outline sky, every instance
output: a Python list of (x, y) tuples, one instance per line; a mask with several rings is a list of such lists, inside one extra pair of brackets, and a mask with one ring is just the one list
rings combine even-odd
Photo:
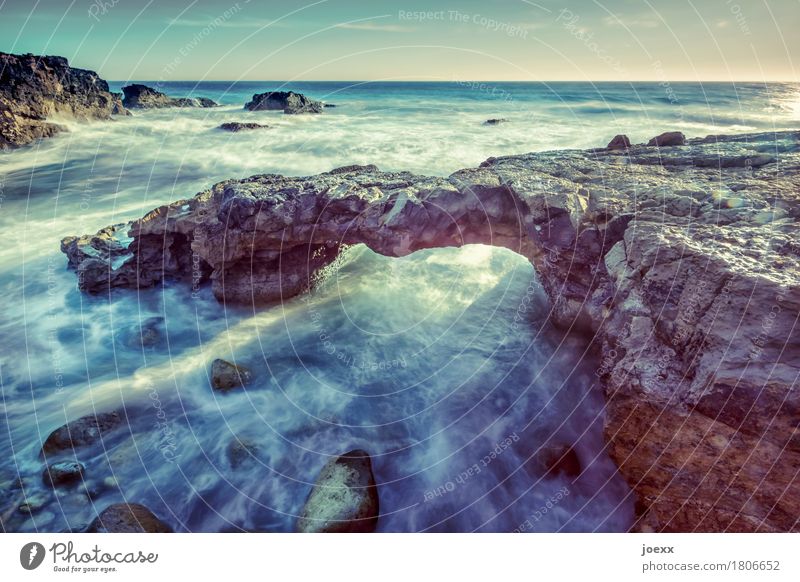
[(800, 0), (392, 0), (237, 0), (0, 0), (0, 52), (65, 55), (73, 66), (95, 70), (107, 80), (336, 80), (637, 81), (800, 81)]

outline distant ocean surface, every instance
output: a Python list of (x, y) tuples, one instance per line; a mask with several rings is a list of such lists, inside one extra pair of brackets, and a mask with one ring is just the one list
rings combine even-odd
[[(400, 259), (382, 257), (361, 246), (349, 250), (310, 298), (258, 311), (219, 305), (206, 287), (192, 300), (183, 284), (97, 296), (82, 295), (59, 247), (61, 238), (136, 218), (162, 204), (191, 196), (218, 181), (261, 173), (307, 175), (350, 164), (375, 164), (382, 169), (444, 175), (492, 157), (547, 149), (600, 147), (621, 132), (638, 143), (666, 130), (681, 130), (689, 136), (797, 128), (800, 123), (800, 86), (784, 84), (395, 83), (205, 82), (158, 83), (142, 81), (172, 96), (208, 97), (222, 103), (220, 108), (134, 111), (134, 116), (83, 125), (64, 120), (70, 131), (27, 148), (0, 154), (0, 285), (0, 379), (3, 413), (0, 417), (0, 510), (17, 502), (11, 482), (18, 473), (37, 509), (30, 514), (13, 512), (7, 526), (16, 531), (56, 531), (84, 526), (99, 508), (121, 500), (144, 503), (179, 530), (289, 531), (326, 457), (362, 447), (371, 453), (381, 496), (380, 531), (511, 531), (522, 526), (533, 531), (625, 531), (633, 521), (634, 500), (603, 446), (603, 396), (595, 381), (596, 366), (581, 339), (561, 337), (547, 322), (548, 303), (527, 260), (507, 250), (480, 246), (422, 251)], [(76, 491), (53, 492), (41, 484), (40, 440), (68, 419), (125, 405), (131, 410), (131, 435), (108, 450), (81, 453), (90, 481), (112, 481), (92, 500)], [(242, 110), (255, 92), (290, 89), (336, 105), (318, 116)], [(251, 390), (221, 395), (211, 390), (206, 370), (217, 356), (249, 365), (258, 379)], [(573, 447), (581, 466), (581, 476), (546, 472), (539, 448), (548, 442)], [(240, 470), (231, 463), (230, 447), (238, 438), (258, 451), (252, 465)], [(273, 128), (233, 134), (215, 128), (227, 121), (257, 121)], [(508, 332), (522, 304), (528, 326)], [(152, 341), (141, 345), (140, 324)], [(500, 125), (483, 125), (489, 118), (508, 120)]]

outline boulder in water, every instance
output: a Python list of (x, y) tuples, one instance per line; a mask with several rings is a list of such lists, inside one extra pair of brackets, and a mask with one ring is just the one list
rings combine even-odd
[(487, 119), (484, 123), (484, 125), (497, 125), (508, 122), (508, 119), (502, 118), (494, 118), (490, 119)]
[(250, 111), (271, 110), (282, 110), (286, 114), (315, 113), (322, 113), (324, 106), (320, 101), (313, 100), (301, 94), (290, 91), (287, 92), (281, 91), (254, 94), (252, 100), (245, 105), (245, 109)]
[(581, 466), (579, 458), (575, 450), (571, 447), (564, 445), (548, 445), (543, 450), (540, 456), (540, 460), (549, 476), (562, 475), (569, 477), (577, 477), (581, 472)]
[(123, 87), (124, 98), (122, 103), (125, 107), (132, 108), (148, 109), (174, 107), (196, 107), (205, 108), (218, 106), (218, 104), (212, 100), (207, 98), (172, 98), (161, 92), (142, 84), (134, 84)]
[(25, 494), (23, 503), (18, 506), (18, 512), (25, 514), (33, 514), (42, 510), (49, 501), (49, 497), (45, 493), (40, 491), (41, 492), (36, 492), (29, 495)]
[(74, 484), (82, 479), (84, 472), (84, 467), (81, 463), (74, 461), (60, 461), (51, 464), (45, 469), (42, 475), (43, 482), (47, 485), (52, 487), (56, 487)]
[(300, 514), (297, 524), (297, 531), (307, 533), (366, 533), (373, 532), (377, 525), (379, 510), (379, 499), (369, 454), (362, 450), (354, 450), (329, 461), (323, 468)]
[(85, 416), (61, 426), (49, 435), (42, 448), (42, 454), (51, 454), (95, 443), (122, 424), (123, 418), (117, 411)]
[(237, 469), (247, 462), (256, 459), (259, 448), (257, 444), (246, 439), (236, 437), (229, 442), (226, 450), (226, 454), (232, 468)]
[(89, 526), (86, 531), (90, 533), (172, 533), (172, 528), (157, 517), (151, 510), (140, 504), (119, 503), (111, 505), (102, 511)]
[(212, 362), (211, 375), (212, 387), (218, 390), (229, 390), (233, 388), (245, 386), (252, 380), (252, 373), (245, 367), (236, 365), (223, 359), (216, 359)]
[(272, 128), (268, 125), (251, 122), (226, 122), (217, 127), (218, 129), (226, 131), (235, 132), (243, 131), (247, 130), (266, 129)]
[(162, 327), (164, 323), (164, 317), (150, 317), (138, 324), (132, 325), (127, 331), (124, 339), (127, 346), (133, 348), (151, 348), (155, 347), (163, 342), (164, 338)]

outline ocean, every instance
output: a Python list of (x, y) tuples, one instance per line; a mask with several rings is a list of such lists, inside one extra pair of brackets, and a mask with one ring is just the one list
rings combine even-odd
[[(547, 322), (547, 300), (528, 261), (508, 250), (479, 246), (421, 251), (400, 259), (379, 256), (361, 245), (348, 249), (312, 293), (273, 307), (254, 309), (219, 305), (206, 287), (194, 295), (183, 283), (98, 297), (81, 294), (59, 248), (60, 238), (136, 218), (158, 205), (188, 197), (220, 180), (262, 173), (308, 175), (351, 164), (375, 164), (381, 168), (444, 176), (492, 157), (552, 149), (602, 147), (619, 132), (640, 143), (663, 131), (680, 130), (689, 136), (796, 128), (800, 119), (800, 86), (786, 84), (532, 83), (144, 82), (172, 96), (210, 97), (223, 105), (219, 108), (136, 111), (132, 117), (86, 124), (64, 120), (70, 131), (30, 147), (0, 154), (0, 290), (0, 389), (0, 512), (8, 529), (27, 532), (78, 529), (108, 504), (123, 500), (145, 504), (179, 531), (290, 531), (313, 483), (327, 458), (361, 447), (371, 454), (381, 502), (380, 531), (625, 531), (634, 520), (634, 499), (607, 453), (603, 438), (603, 397), (585, 337), (565, 337)], [(41, 442), (56, 427), (89, 412), (124, 409), (130, 417), (124, 437), (80, 454), (93, 495), (76, 490), (52, 491), (42, 484)], [(290, 89), (336, 105), (318, 116), (244, 111), (242, 106), (255, 92)], [(214, 358), (233, 360), (252, 369), (256, 380), (248, 389), (223, 395), (210, 389), (208, 371)], [(215, 129), (226, 121), (258, 121), (272, 129), (235, 133)], [(21, 491), (12, 484), (17, 474), (23, 478), (25, 498), (36, 506), (31, 514), (14, 511)], [(551, 471), (547, 455), (571, 449), (570, 461)], [(485, 126), (487, 118), (508, 121)]]

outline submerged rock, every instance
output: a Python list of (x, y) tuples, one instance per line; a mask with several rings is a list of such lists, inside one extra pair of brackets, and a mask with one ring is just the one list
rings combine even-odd
[(161, 92), (142, 84), (132, 84), (122, 88), (124, 96), (123, 105), (128, 108), (150, 109), (155, 108), (180, 107), (195, 107), (206, 108), (219, 106), (213, 100), (206, 98), (172, 98)]
[(52, 432), (46, 440), (42, 448), (42, 453), (46, 455), (92, 444), (103, 438), (109, 433), (121, 426), (124, 418), (117, 412), (108, 412), (95, 415), (88, 415), (68, 423)]
[(657, 146), (661, 147), (666, 146), (682, 146), (687, 144), (685, 135), (681, 132), (673, 131), (675, 132), (669, 132), (663, 133), (653, 138), (648, 142), (647, 146)]
[(487, 119), (484, 123), (484, 125), (499, 125), (499, 124), (508, 122), (508, 119), (502, 118), (493, 118), (491, 119)]
[(629, 139), (626, 135), (621, 134), (616, 136), (607, 144), (607, 149), (611, 150), (628, 149), (631, 147), (631, 143)]
[(258, 444), (246, 439), (234, 438), (229, 443), (226, 449), (226, 454), (232, 468), (237, 469), (247, 462), (256, 460), (259, 449)]
[(143, 505), (138, 504), (118, 503), (110, 506), (105, 509), (91, 522), (86, 531), (90, 533), (173, 533), (172, 528), (157, 517), (153, 512)]
[[(606, 428), (610, 452), (644, 508), (636, 528), (670, 531), (790, 531), (800, 529), (800, 484), (795, 475), (800, 462), (800, 432), (796, 431), (800, 399), (796, 379), (800, 338), (793, 327), (800, 301), (800, 131), (689, 139), (684, 147), (633, 147), (624, 154), (606, 149), (553, 151), (495, 158), (444, 179), (401, 172), (381, 172), (374, 166), (351, 166), (308, 177), (287, 177), (270, 174), (222, 182), (190, 199), (163, 206), (128, 226), (134, 257), (114, 271), (114, 286), (134, 288), (146, 282), (190, 277), (193, 257), (209, 269), (215, 295), (222, 301), (247, 303), (288, 299), (312, 285), (320, 269), (336, 258), (339, 246), (362, 243), (385, 256), (403, 256), (420, 249), (480, 243), (508, 248), (530, 259), (551, 302), (550, 320), (564, 329), (582, 329), (592, 334), (602, 356), (598, 373), (607, 397)], [(95, 260), (98, 285), (107, 285), (110, 259), (91, 245), (69, 245), (70, 265)]]
[(544, 448), (540, 455), (540, 460), (543, 465), (546, 472), (550, 475), (563, 475), (569, 477), (577, 477), (581, 472), (581, 466), (579, 458), (576, 452), (573, 448), (566, 445), (551, 445)]
[(315, 113), (322, 113), (324, 106), (322, 102), (310, 99), (304, 95), (290, 91), (287, 92), (281, 91), (254, 94), (251, 101), (245, 104), (245, 109), (250, 111), (271, 110), (281, 110), (286, 114)]
[(73, 461), (61, 461), (50, 464), (44, 471), (42, 475), (43, 482), (47, 485), (52, 487), (56, 487), (73, 484), (79, 482), (83, 478), (84, 472), (84, 467), (81, 463)]
[(162, 330), (165, 318), (159, 316), (146, 319), (140, 323), (132, 325), (126, 330), (122, 334), (125, 345), (131, 348), (153, 348), (164, 342), (164, 334)]
[(228, 122), (221, 124), (218, 128), (225, 131), (236, 132), (247, 130), (266, 129), (270, 129), (272, 126), (251, 122)]
[(297, 531), (307, 533), (366, 533), (373, 532), (377, 526), (379, 511), (379, 498), (369, 456), (364, 450), (354, 450), (328, 462), (323, 468), (300, 514), (297, 524)]
[(24, 496), (24, 502), (18, 506), (18, 511), (21, 513), (30, 515), (39, 512), (44, 508), (50, 500), (49, 496), (43, 492), (37, 492)]
[(92, 71), (70, 67), (66, 58), (54, 56), (16, 55), (0, 52), (0, 150), (26, 145), (40, 138), (50, 137), (65, 130), (62, 126), (47, 120), (52, 117), (68, 118), (80, 121), (110, 119), (112, 115), (129, 114), (122, 105), (117, 94), (110, 93), (108, 84)]
[(229, 390), (233, 388), (246, 386), (252, 379), (252, 373), (245, 367), (237, 365), (222, 359), (216, 359), (212, 362), (211, 373), (211, 377), (212, 387), (218, 390)]

